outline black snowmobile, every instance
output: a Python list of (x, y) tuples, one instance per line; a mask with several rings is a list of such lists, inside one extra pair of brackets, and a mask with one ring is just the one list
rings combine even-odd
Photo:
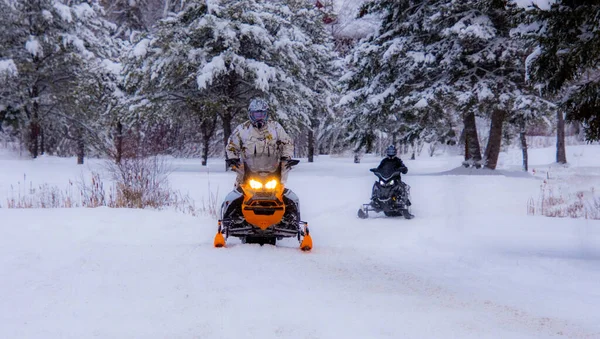
[(382, 212), (387, 216), (402, 216), (407, 219), (411, 219), (415, 216), (410, 213), (410, 186), (401, 181), (401, 172), (388, 166), (381, 169), (375, 168), (369, 169), (377, 176), (378, 180), (374, 183), (372, 191), (371, 202), (362, 206), (358, 211), (358, 217), (362, 219), (368, 218), (369, 211)]

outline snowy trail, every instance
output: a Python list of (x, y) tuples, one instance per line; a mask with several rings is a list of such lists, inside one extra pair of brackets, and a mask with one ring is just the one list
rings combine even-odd
[[(300, 253), (294, 240), (281, 241), (277, 247), (240, 244), (231, 238), (227, 249), (212, 248), (216, 222), (208, 217), (196, 218), (167, 211), (92, 209), (36, 210), (0, 210), (0, 338), (221, 338), (244, 337), (288, 338), (524, 338), (543, 337), (600, 338), (600, 318), (597, 311), (600, 300), (600, 222), (525, 217), (525, 202), (539, 187), (539, 180), (522, 178), (424, 175), (451, 169), (429, 162), (415, 163), (405, 180), (411, 185), (415, 219), (409, 221), (375, 216), (366, 220), (356, 219), (356, 210), (368, 197), (372, 183), (368, 162), (347, 168), (341, 160), (334, 159), (317, 164), (300, 166), (290, 177), (288, 186), (300, 195), (303, 218), (310, 222), (315, 246), (313, 253)], [(207, 182), (223, 196), (232, 181), (231, 173), (222, 173), (216, 166), (210, 174), (193, 171), (194, 164), (183, 162), (171, 179), (174, 186), (189, 189), (197, 200), (207, 196)]]

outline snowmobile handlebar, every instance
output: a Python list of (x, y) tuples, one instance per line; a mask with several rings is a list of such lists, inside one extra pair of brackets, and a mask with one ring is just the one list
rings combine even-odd
[[(300, 160), (296, 159), (286, 158), (281, 157), (280, 161), (285, 167), (288, 170), (295, 166), (299, 164)], [(234, 158), (230, 159), (225, 159), (227, 168), (239, 169), (241, 164), (241, 160), (238, 158)]]
[(290, 169), (298, 164), (299, 164), (300, 160), (295, 159), (291, 159), (283, 160), (282, 158), (282, 162), (285, 162), (285, 165), (286, 169)]
[(239, 158), (234, 158), (230, 159), (225, 159), (227, 168), (234, 167), (239, 167), (239, 166), (241, 163)]
[[(396, 173), (400, 173), (405, 174), (408, 172), (408, 168), (405, 166), (401, 167), (400, 167)], [(379, 169), (375, 168), (371, 168), (370, 171), (376, 174), (382, 172)]]

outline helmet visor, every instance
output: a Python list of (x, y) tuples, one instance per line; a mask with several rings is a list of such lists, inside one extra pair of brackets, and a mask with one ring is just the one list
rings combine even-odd
[(267, 117), (267, 111), (250, 111), (249, 114), (252, 121), (256, 122), (260, 121), (264, 121)]

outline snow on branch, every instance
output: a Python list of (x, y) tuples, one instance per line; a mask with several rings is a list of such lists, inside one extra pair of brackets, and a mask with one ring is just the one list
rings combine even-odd
[(209, 62), (203, 66), (199, 73), (197, 77), (197, 83), (199, 89), (206, 89), (213, 81), (218, 75), (227, 71), (227, 69), (223, 55), (218, 55)]
[(70, 7), (59, 2), (54, 2), (54, 7), (59, 15), (63, 21), (70, 23), (74, 20), (73, 19), (71, 12), (71, 8)]
[(9, 60), (0, 60), (0, 75), (13, 76), (15, 77), (18, 76), (18, 71), (16, 65), (12, 59), (7, 59)]
[(44, 56), (44, 51), (42, 50), (42, 46), (36, 37), (32, 36), (31, 35), (25, 44), (25, 49), (33, 56), (38, 56), (40, 57)]

